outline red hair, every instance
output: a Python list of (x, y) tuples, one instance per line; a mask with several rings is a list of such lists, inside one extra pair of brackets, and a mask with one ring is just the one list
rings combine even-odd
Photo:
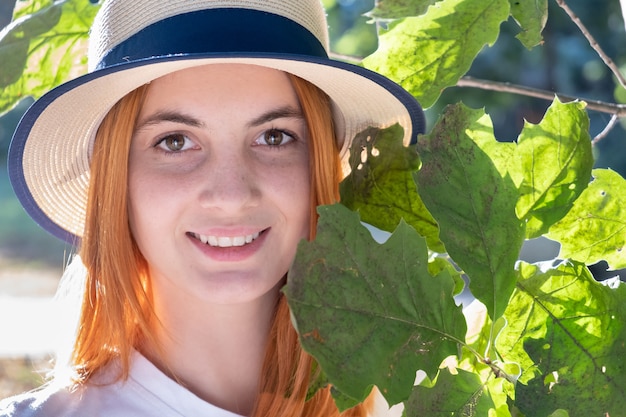
[[(149, 342), (158, 347), (152, 332), (156, 319), (153, 311), (147, 265), (132, 236), (129, 225), (127, 193), (119, 190), (127, 190), (128, 176), (128, 158), (131, 139), (147, 87), (143, 86), (127, 95), (115, 105), (103, 120), (97, 133), (92, 154), (90, 186), (85, 227), (80, 254), (87, 271), (81, 316), (71, 361), (75, 369), (77, 383), (84, 383), (97, 371), (113, 360), (119, 360), (121, 365), (120, 379), (127, 379), (130, 367), (129, 360), (132, 350), (140, 344), (142, 338), (150, 338)], [(306, 401), (313, 360), (300, 346), (297, 334), (291, 323), (289, 310), (284, 296), (280, 296), (276, 309), (263, 366), (261, 383), (253, 416), (295, 416), (318, 417), (340, 416), (328, 389), (320, 390), (311, 400)], [(290, 74), (290, 79), (298, 97), (306, 120), (309, 134), (311, 191), (310, 205), (311, 215), (310, 237), (314, 238), (317, 221), (316, 206), (337, 202), (339, 198), (338, 185), (342, 176), (332, 119), (330, 100), (327, 95), (311, 84)], [(361, 405), (342, 413), (342, 417), (366, 416), (368, 407)]]

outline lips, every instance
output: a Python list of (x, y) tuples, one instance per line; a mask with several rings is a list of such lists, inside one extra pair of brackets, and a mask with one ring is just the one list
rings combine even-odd
[(226, 248), (233, 247), (239, 247), (243, 246), (252, 242), (258, 238), (261, 232), (257, 232), (252, 234), (236, 236), (223, 236), (205, 235), (194, 233), (191, 235), (196, 239), (207, 245), (214, 247)]

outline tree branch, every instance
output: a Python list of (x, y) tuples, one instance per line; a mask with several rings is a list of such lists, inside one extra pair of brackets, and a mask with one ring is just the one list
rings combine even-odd
[(581, 21), (565, 2), (565, 0), (555, 0), (558, 5), (566, 12), (573, 22), (577, 25), (579, 29), (588, 41), (590, 45), (598, 54), (602, 60), (610, 69), (615, 76), (622, 87), (626, 88), (626, 81), (619, 68), (607, 54), (602, 49), (595, 39), (586, 28)]
[(610, 131), (615, 127), (619, 120), (619, 116), (613, 115), (610, 120), (609, 122), (601, 132), (593, 138), (592, 142), (592, 145), (595, 145), (607, 136)]
[(494, 81), (477, 79), (469, 76), (463, 76), (457, 83), (457, 87), (470, 87), (493, 91), (509, 93), (552, 101), (556, 95), (562, 102), (567, 102), (579, 100), (583, 101), (588, 104), (586, 109), (614, 115), (619, 118), (626, 117), (626, 105), (604, 102), (596, 100), (590, 100), (567, 95), (514, 84), (506, 82), (498, 82)]

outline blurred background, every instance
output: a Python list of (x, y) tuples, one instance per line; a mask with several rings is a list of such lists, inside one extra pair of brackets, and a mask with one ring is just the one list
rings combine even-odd
[[(48, 347), (46, 342), (53, 317), (46, 312), (64, 266), (72, 248), (49, 235), (31, 221), (15, 198), (7, 177), (6, 163), (7, 151), (13, 131), (19, 119), (33, 99), (26, 98), (13, 109), (0, 117), (0, 398), (38, 384), (41, 379), (30, 371), (33, 365), (46, 364)], [(577, 97), (612, 102), (626, 102), (626, 91), (619, 89), (611, 74), (570, 19), (554, 2), (550, 0), (549, 20), (544, 33), (545, 45), (528, 51), (515, 38), (517, 27), (514, 22), (504, 23), (500, 38), (493, 47), (485, 49), (474, 63), (468, 75), (482, 79), (514, 83)], [(433, 125), (445, 104), (461, 101), (472, 107), (483, 107), (492, 117), (497, 140), (514, 141), (522, 128), (525, 120), (535, 123), (539, 122), (550, 102), (543, 100), (470, 88), (455, 87), (445, 91), (436, 106), (427, 110), (428, 125)], [(374, 8), (374, 0), (324, 0), (328, 15), (333, 53), (358, 60), (374, 51), (377, 46), (376, 29), (363, 14)], [(618, 0), (567, 0), (568, 4), (577, 14), (606, 53), (619, 65), (626, 65), (626, 36)], [(594, 148), (597, 167), (608, 167), (626, 177), (626, 140), (624, 126), (619, 124)], [(555, 257), (559, 249), (545, 240), (525, 246), (522, 256), (530, 262)], [(610, 115), (589, 111), (592, 137), (601, 132), (610, 120)], [(0, 0), (0, 28), (9, 23), (15, 0)], [(600, 263), (592, 268), (598, 279), (616, 275)], [(16, 328), (23, 328), (24, 339), (6, 338), (7, 334), (16, 335)]]

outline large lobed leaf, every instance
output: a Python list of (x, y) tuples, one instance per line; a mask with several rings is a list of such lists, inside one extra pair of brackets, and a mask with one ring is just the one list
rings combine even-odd
[(508, 300), (515, 287), (515, 276), (514, 269), (524, 237), (523, 223), (515, 216), (515, 206), (519, 191), (510, 176), (502, 174), (491, 159), (472, 138), (474, 131), (485, 132), (484, 111), (472, 110), (460, 104), (448, 108), (431, 133), (423, 137), (418, 143), (418, 150), (424, 165), (416, 175), (422, 199), (440, 225), (440, 237), (452, 258), (470, 278), (470, 287), (474, 296), (484, 303), (494, 321), (504, 312)]
[(23, 98), (29, 96), (37, 98), (56, 86), (87, 71), (86, 56), (88, 31), (98, 8), (88, 0), (66, 0), (58, 2), (35, 2), (16, 13), (16, 19), (0, 33), (0, 60), (3, 64), (0, 68), (0, 113), (7, 111)]
[(519, 137), (517, 149), (518, 158), (521, 162), (521, 173), (520, 196), (516, 206), (516, 211), (519, 218), (527, 221), (526, 230), (527, 238), (535, 238), (547, 233), (549, 228), (568, 213), (589, 182), (593, 165), (593, 157), (589, 132), (589, 120), (585, 110), (585, 103), (575, 102), (564, 104), (556, 99), (546, 112), (541, 122), (537, 125), (526, 123)]
[(505, 313), (509, 324), (502, 332), (497, 341), (498, 350), (504, 359), (519, 362), (526, 371), (516, 388), (515, 405), (528, 415), (547, 415), (557, 409), (567, 410), (570, 416), (619, 416), (626, 407), (626, 365), (623, 360), (623, 350), (626, 343), (625, 321), (626, 289), (623, 285), (612, 288), (596, 282), (584, 264), (573, 262), (563, 262), (555, 268), (550, 268), (544, 271), (537, 265), (520, 264), (518, 285)]
[(466, 330), (465, 318), (453, 300), (454, 281), (444, 268), (435, 278), (428, 273), (428, 254), (425, 240), (403, 221), (384, 244), (375, 243), (368, 230), (361, 225), (357, 214), (340, 205), (319, 207), (320, 216), (316, 239), (311, 242), (301, 242), (285, 291), (303, 347), (315, 357), (334, 388), (354, 400), (354, 404), (364, 399), (373, 385), (377, 386), (390, 404), (400, 403), (409, 397), (418, 370), (422, 369), (430, 375), (434, 375), (443, 359), (457, 353), (459, 343), (463, 343)]
[(366, 67), (383, 74), (397, 82), (416, 97), (425, 108), (430, 107), (437, 99), (445, 88), (452, 86), (468, 71), (475, 57), (485, 45), (494, 43), (498, 36), (500, 24), (508, 18), (510, 9), (508, 0), (443, 0), (430, 7), (425, 15), (409, 18), (390, 24), (390, 29), (379, 36), (379, 49), (362, 61)]
[[(547, 21), (548, 13), (548, 0), (538, 0), (531, 2), (522, 2), (518, 0), (509, 0), (510, 6), (511, 14), (520, 27), (521, 32), (516, 36), (526, 48), (530, 49), (542, 43), (543, 42), (542, 33)], [(375, 9), (367, 15), (376, 19), (387, 20), (401, 19), (410, 16), (420, 16), (427, 12), (428, 7), (440, 1), (441, 0), (379, 0), (376, 5)]]
[(592, 172), (593, 180), (576, 201), (567, 215), (550, 229), (548, 237), (561, 242), (560, 258), (571, 258), (587, 264), (593, 264), (602, 260), (606, 260), (611, 269), (626, 268), (626, 257), (624, 256), (626, 244), (626, 181), (617, 173), (607, 169), (596, 169)]
[(398, 124), (385, 129), (369, 128), (358, 134), (352, 143), (350, 161), (351, 171), (341, 184), (341, 202), (351, 210), (359, 212), (361, 220), (385, 231), (392, 232), (402, 219), (417, 230), (419, 234), (425, 237), (430, 249), (437, 252), (446, 252), (439, 239), (439, 230), (437, 224), (422, 202), (413, 175), (419, 169), (420, 163), (415, 147), (406, 147), (402, 144), (403, 130)]

